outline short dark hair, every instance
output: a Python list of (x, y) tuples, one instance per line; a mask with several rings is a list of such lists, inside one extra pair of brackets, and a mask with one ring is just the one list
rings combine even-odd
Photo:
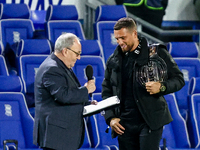
[(119, 19), (115, 25), (114, 28), (114, 30), (120, 30), (122, 28), (126, 28), (130, 30), (137, 30), (137, 26), (135, 22), (132, 18), (126, 17)]

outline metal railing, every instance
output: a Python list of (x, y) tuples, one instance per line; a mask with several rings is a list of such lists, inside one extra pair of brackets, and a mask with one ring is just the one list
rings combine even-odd
[[(144, 27), (154, 32), (155, 34), (160, 35), (163, 37), (169, 36), (173, 37), (180, 36), (191, 36), (198, 35), (199, 39), (200, 39), (200, 35), (200, 30), (164, 30), (157, 27), (147, 22), (132, 14), (128, 13), (128, 16), (132, 18), (136, 21), (138, 28), (138, 34), (146, 37), (149, 43), (159, 42), (160, 43), (164, 43), (167, 41), (163, 41), (148, 34), (142, 31), (142, 27)], [(97, 7), (98, 6), (94, 4), (89, 2), (87, 0), (85, 4), (86, 8), (86, 14), (84, 20), (84, 28), (85, 34), (87, 39), (93, 39), (94, 35), (93, 29), (93, 25), (95, 21), (95, 11)], [(106, 3), (100, 0), (96, 0), (103, 5), (106, 5)], [(200, 40), (198, 44), (200, 50)]]

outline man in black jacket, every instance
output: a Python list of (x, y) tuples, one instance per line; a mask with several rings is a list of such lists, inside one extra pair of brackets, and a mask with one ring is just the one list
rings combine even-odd
[(120, 98), (120, 107), (106, 111), (104, 116), (107, 124), (112, 128), (113, 136), (118, 135), (119, 146), (120, 150), (158, 150), (161, 137), (164, 125), (169, 123), (173, 120), (171, 116), (166, 102), (163, 95), (178, 91), (185, 85), (183, 75), (171, 56), (167, 51), (165, 46), (157, 44), (157, 45), (148, 46), (147, 42), (145, 38), (138, 38), (137, 33), (137, 28), (135, 22), (130, 18), (122, 18), (114, 25), (114, 35), (118, 43), (119, 44), (114, 52), (107, 61), (104, 80), (102, 84), (102, 95), (103, 99), (116, 95)]
[(83, 112), (83, 108), (86, 103), (88, 103), (88, 93), (94, 92), (96, 88), (94, 80), (90, 80), (83, 86), (81, 86), (77, 78), (73, 73), (72, 68), (75, 64), (77, 60), (81, 58), (80, 55), (82, 51), (81, 48), (81, 44), (77, 36), (71, 33), (65, 33), (58, 37), (55, 44), (55, 51), (42, 63), (37, 72), (35, 79), (35, 116), (34, 129), (33, 136), (34, 144), (38, 145), (37, 144), (45, 150), (76, 150), (82, 146), (84, 135)]

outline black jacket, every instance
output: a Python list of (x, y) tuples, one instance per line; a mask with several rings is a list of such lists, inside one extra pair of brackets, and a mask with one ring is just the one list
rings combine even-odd
[[(145, 88), (140, 85), (136, 80), (136, 70), (147, 63), (149, 59), (149, 48), (145, 39), (143, 39), (141, 44), (142, 48), (135, 62), (133, 70), (133, 92), (134, 98), (141, 114), (146, 122), (152, 130), (158, 129), (164, 125), (169, 123), (173, 120), (169, 111), (168, 106), (165, 99), (164, 99), (163, 95), (175, 92), (181, 89), (185, 84), (182, 73), (173, 59), (166, 49), (165, 45), (158, 45), (158, 49), (157, 52), (160, 57), (165, 61), (167, 65), (167, 69), (168, 79), (162, 83), (166, 86), (166, 91), (162, 93), (161, 92), (153, 95), (151, 95), (147, 92)], [(122, 57), (121, 55), (122, 51), (119, 45), (114, 52), (107, 61), (106, 65), (105, 76), (104, 80), (102, 84), (102, 98), (105, 99), (112, 96), (117, 95), (120, 100), (121, 96), (122, 87), (121, 80), (121, 76), (122, 72), (121, 71)], [(105, 111), (105, 118), (108, 125), (109, 125), (111, 119), (115, 117), (120, 117), (120, 107), (113, 109)]]

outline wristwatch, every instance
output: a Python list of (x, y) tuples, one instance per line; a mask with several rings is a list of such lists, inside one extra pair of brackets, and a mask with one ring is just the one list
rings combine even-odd
[(166, 90), (166, 86), (165, 86), (161, 83), (160, 91), (163, 92)]

